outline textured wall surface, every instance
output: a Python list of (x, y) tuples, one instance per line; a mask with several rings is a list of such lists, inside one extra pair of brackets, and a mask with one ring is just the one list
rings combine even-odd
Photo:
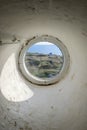
[[(33, 1), (27, 0), (0, 0), (0, 130), (87, 130), (87, 4), (86, 0), (80, 0), (82, 1), (76, 0), (31, 0)], [(23, 77), (19, 71), (17, 62), (18, 58), (18, 55), (21, 45), (34, 36), (44, 35), (46, 34), (58, 37), (66, 46), (69, 52), (70, 56), (70, 66), (68, 74), (58, 83), (50, 86), (37, 86), (30, 83)]]

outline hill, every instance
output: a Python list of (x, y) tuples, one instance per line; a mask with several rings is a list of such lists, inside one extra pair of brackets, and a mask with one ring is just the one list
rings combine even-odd
[(50, 54), (45, 54), (35, 53), (31, 53), (27, 52), (25, 58), (25, 63), (27, 68), (29, 72), (33, 74), (33, 75), (38, 77), (41, 78), (49, 78), (54, 76), (59, 73), (63, 65), (63, 58), (64, 57), (60, 56), (53, 54), (54, 55)]

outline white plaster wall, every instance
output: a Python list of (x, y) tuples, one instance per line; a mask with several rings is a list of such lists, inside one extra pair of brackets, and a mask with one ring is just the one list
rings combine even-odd
[[(2, 43), (0, 47), (0, 130), (87, 130), (87, 69), (86, 71), (87, 63), (87, 27), (86, 25), (87, 19), (85, 11), (86, 11), (86, 5), (85, 1), (78, 2), (78, 1), (54, 1), (50, 0), (43, 3), (39, 3), (39, 1), (33, 1), (28, 4), (27, 1), (22, 1), (20, 4), (20, 1), (6, 2), (5, 0), (1, 4), (0, 13), (1, 17), (0, 20), (0, 35)], [(38, 35), (42, 35), (46, 34), (58, 37), (66, 46), (69, 52), (70, 56), (70, 67), (68, 72), (64, 79), (62, 79), (59, 83), (49, 86), (37, 86), (30, 83), (22, 76), (18, 69), (17, 63), (17, 59), (18, 53), (22, 44), (28, 39)], [(14, 37), (18, 38), (14, 41)], [(13, 44), (3, 44), (6, 43), (12, 43)]]

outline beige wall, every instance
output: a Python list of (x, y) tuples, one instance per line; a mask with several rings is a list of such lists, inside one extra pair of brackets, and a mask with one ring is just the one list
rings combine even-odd
[[(0, 19), (0, 36), (3, 44), (0, 46), (0, 106), (0, 130), (87, 130), (87, 68), (86, 70), (87, 64), (87, 28), (86, 24), (87, 20), (86, 15), (86, 5), (85, 1), (65, 1), (67, 2), (59, 1), (59, 2), (55, 0), (55, 2), (51, 0), (43, 3), (35, 2), (33, 1), (28, 4), (27, 1), (16, 2), (14, 1), (9, 3), (4, 0), (1, 4), (0, 14), (1, 18)], [(22, 76), (18, 69), (17, 59), (18, 53), (22, 44), (28, 39), (38, 35), (42, 35), (46, 34), (58, 37), (66, 46), (69, 52), (70, 56), (70, 66), (69, 70), (67, 74), (59, 83), (49, 86), (37, 86), (30, 83)], [(16, 36), (19, 41), (14, 42), (14, 36)], [(5, 43), (13, 43), (11, 44), (4, 44)]]

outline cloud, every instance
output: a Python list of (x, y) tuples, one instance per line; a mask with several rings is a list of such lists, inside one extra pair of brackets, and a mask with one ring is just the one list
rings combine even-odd
[(53, 43), (47, 42), (39, 42), (34, 45), (55, 45)]

